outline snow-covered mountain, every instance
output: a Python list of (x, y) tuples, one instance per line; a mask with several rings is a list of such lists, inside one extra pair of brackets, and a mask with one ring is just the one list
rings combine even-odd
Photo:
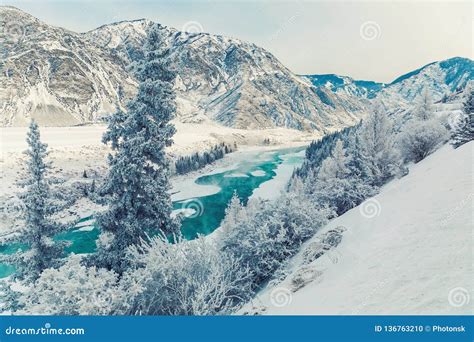
[(348, 76), (342, 76), (334, 74), (321, 74), (317, 75), (305, 75), (304, 77), (310, 80), (313, 85), (317, 87), (324, 87), (331, 90), (331, 91), (339, 94), (344, 93), (351, 96), (368, 99), (374, 98), (379, 91), (385, 86), (385, 84), (373, 81), (355, 80)]
[(113, 111), (117, 106), (119, 85), (124, 89), (124, 93), (130, 96), (136, 88), (136, 83), (132, 76), (123, 68), (118, 66), (116, 62), (108, 52), (98, 48), (80, 34), (47, 25), (32, 16), (12, 7), (0, 7), (0, 14), (3, 30), (2, 54), (0, 80), (0, 125), (24, 126), (30, 117), (36, 118), (41, 124), (56, 126), (77, 124), (89, 121), (95, 121), (101, 115), (105, 115)]
[(397, 94), (407, 101), (412, 101), (422, 92), (424, 88), (428, 88), (435, 101), (440, 100), (443, 96), (462, 91), (468, 82), (474, 80), (474, 61), (466, 58), (456, 57), (447, 60), (431, 63), (421, 68), (401, 76), (395, 80), (386, 87), (381, 92), (385, 96), (388, 94)]
[[(160, 31), (163, 44), (169, 48), (178, 75), (176, 82), (178, 112), (182, 121), (189, 122), (215, 121), (224, 125), (239, 128), (258, 128), (285, 127), (301, 129), (334, 129), (351, 123), (363, 114), (364, 106), (357, 101), (343, 101), (330, 91), (316, 89), (311, 83), (295, 75), (285, 67), (270, 53), (254, 44), (243, 42), (237, 39), (203, 33), (186, 33), (162, 26)], [(132, 23), (124, 22), (103, 26), (86, 34), (93, 41), (98, 41), (125, 65), (140, 59), (143, 54), (141, 50), (147, 32), (141, 28), (152, 23), (142, 20)]]
[[(113, 112), (116, 106), (123, 106), (136, 90), (136, 83), (128, 64), (140, 58), (147, 28), (153, 23), (146, 20), (115, 23), (84, 33), (77, 33), (45, 24), (30, 15), (12, 7), (0, 7), (6, 42), (2, 51), (3, 55), (0, 97), (2, 101), (1, 125), (25, 125), (29, 117), (35, 117), (42, 125), (69, 125), (98, 120), (102, 116)], [(337, 95), (326, 89), (318, 89), (309, 82), (293, 74), (268, 52), (254, 45), (236, 39), (202, 33), (185, 33), (162, 26), (162, 42), (170, 47), (178, 75), (176, 82), (179, 118), (183, 121), (213, 121), (236, 128), (256, 128), (285, 127), (301, 129), (317, 129), (323, 131), (335, 129), (354, 123), (363, 113), (364, 106), (353, 100), (340, 101)]]
[[(407, 106), (424, 86), (429, 86), (436, 98), (465, 85), (466, 81), (474, 79), (472, 60), (459, 58), (433, 63), (399, 78), (389, 85), (368, 81), (358, 81), (345, 76), (325, 75), (297, 76), (280, 63), (271, 53), (253, 44), (231, 38), (203, 33), (186, 33), (161, 25), (162, 43), (170, 49), (177, 73), (176, 88), (178, 108), (178, 119), (184, 122), (214, 122), (236, 128), (264, 128), (281, 127), (318, 130), (323, 133), (351, 125), (364, 116), (373, 98), (379, 98), (394, 106)], [(113, 112), (116, 107), (123, 107), (134, 94), (137, 86), (133, 71), (134, 62), (143, 57), (142, 49), (147, 30), (153, 23), (148, 20), (125, 21), (102, 26), (89, 32), (77, 33), (48, 25), (15, 7), (0, 7), (0, 18), (3, 29), (0, 69), (0, 126), (24, 126), (32, 116), (42, 125), (57, 126), (72, 125), (97, 121)]]
[(372, 99), (377, 98), (385, 102), (398, 101), (405, 105), (414, 101), (426, 87), (433, 97), (434, 101), (438, 101), (446, 95), (448, 97), (453, 94), (461, 92), (469, 81), (474, 80), (474, 62), (470, 59), (459, 57), (455, 57), (443, 61), (433, 62), (399, 77), (392, 82), (388, 84), (370, 81), (359, 80), (355, 80), (350, 77), (332, 74), (310, 75), (304, 75), (304, 77), (317, 87), (324, 87), (337, 94), (346, 94), (363, 99)]

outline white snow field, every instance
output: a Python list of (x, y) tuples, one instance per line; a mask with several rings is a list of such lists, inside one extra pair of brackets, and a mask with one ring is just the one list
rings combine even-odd
[[(411, 166), (408, 176), (393, 181), (383, 188), (380, 194), (333, 220), (304, 245), (288, 266), (288, 275), (283, 282), (266, 288), (249, 304), (241, 312), (294, 315), (309, 314), (388, 314), (473, 314), (473, 281), (473, 153), (474, 141), (455, 149), (447, 145), (417, 164)], [(343, 226), (344, 230), (340, 244), (312, 262), (305, 262), (305, 254), (318, 248), (321, 236), (334, 228)]]

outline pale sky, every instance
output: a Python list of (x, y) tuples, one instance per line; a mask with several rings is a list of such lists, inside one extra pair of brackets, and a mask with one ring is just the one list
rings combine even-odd
[(359, 79), (389, 82), (401, 75), (431, 62), (457, 56), (473, 58), (473, 22), (474, 14), (471, 2), (393, 1), (271, 1), (254, 0), (238, 1), (140, 0), (136, 1), (84, 0), (0, 0), (2, 4), (15, 6), (33, 15), (49, 24), (80, 32), (93, 29), (101, 25), (122, 20), (145, 18), (179, 29), (184, 27), (197, 28), (209, 33), (229, 36), (252, 42), (267, 49), (292, 71), (299, 74), (312, 74), (333, 73), (350, 76)]

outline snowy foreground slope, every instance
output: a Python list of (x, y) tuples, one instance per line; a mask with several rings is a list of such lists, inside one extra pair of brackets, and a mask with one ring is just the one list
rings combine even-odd
[[(242, 312), (275, 314), (473, 314), (472, 246), (473, 220), (472, 214), (473, 184), (472, 164), (474, 143), (471, 142), (455, 150), (450, 146), (446, 146), (419, 163), (411, 167), (408, 175), (385, 186), (380, 194), (332, 221), (313, 238), (306, 243), (288, 267), (289, 274), (282, 283), (265, 289)], [(337, 227), (344, 227), (341, 243), (312, 262), (305, 262), (306, 257), (319, 248), (321, 237)]]

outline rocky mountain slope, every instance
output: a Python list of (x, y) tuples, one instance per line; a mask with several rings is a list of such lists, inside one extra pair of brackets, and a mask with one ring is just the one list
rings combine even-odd
[[(279, 127), (316, 130), (325, 133), (354, 123), (364, 116), (373, 98), (380, 98), (388, 103), (408, 105), (425, 85), (439, 97), (464, 85), (468, 79), (474, 79), (472, 60), (457, 58), (431, 64), (399, 78), (387, 86), (372, 81), (357, 81), (345, 76), (327, 75), (297, 76), (280, 63), (271, 53), (253, 44), (231, 38), (203, 33), (186, 33), (160, 25), (161, 43), (170, 48), (178, 76), (175, 85), (178, 107), (178, 119), (183, 122), (213, 122), (234, 128), (257, 129)], [(0, 126), (24, 126), (32, 116), (42, 125), (65, 126), (99, 121), (119, 107), (124, 107), (128, 99), (135, 93), (137, 85), (134, 75), (134, 66), (143, 56), (142, 49), (147, 30), (153, 23), (147, 20), (125, 21), (102, 26), (89, 32), (77, 33), (51, 26), (16, 8), (0, 7), (2, 34), (0, 72)]]
[(413, 102), (421, 93), (427, 87), (434, 101), (438, 102), (444, 97), (449, 97), (458, 93), (462, 92), (468, 82), (474, 81), (474, 61), (466, 58), (456, 57), (443, 61), (430, 63), (421, 68), (401, 76), (382, 89), (377, 96), (381, 100), (388, 103), (398, 103), (398, 105), (409, 104)]
[(424, 88), (428, 88), (435, 102), (462, 91), (468, 82), (474, 80), (474, 62), (470, 59), (459, 57), (455, 57), (443, 61), (431, 63), (401, 76), (388, 84), (380, 83), (371, 81), (355, 80), (350, 77), (332, 74), (312, 75), (308, 75), (302, 76), (311, 81), (315, 87), (324, 87), (338, 94), (345, 94), (363, 99), (372, 99), (377, 98), (389, 104), (392, 101), (397, 101), (397, 104), (409, 105), (420, 95)]
[[(186, 33), (162, 26), (161, 31), (163, 44), (170, 48), (178, 75), (176, 85), (178, 105), (178, 111), (181, 121), (190, 122), (214, 121), (228, 126), (240, 128), (259, 128), (282, 127), (301, 129), (335, 129), (352, 123), (364, 113), (365, 105), (357, 99), (341, 96), (325, 89), (319, 89), (306, 80), (295, 75), (282, 65), (273, 55), (256, 45), (231, 38), (203, 33)], [(103, 26), (87, 33), (110, 50), (125, 65), (131, 66), (143, 56), (142, 48), (146, 33), (143, 29), (136, 30), (137, 26), (151, 25), (150, 21), (141, 20), (133, 22), (124, 22)]]
[[(102, 116), (113, 112), (116, 106), (122, 106), (137, 88), (129, 64), (142, 56), (141, 48), (146, 35), (146, 29), (153, 23), (143, 20), (110, 24), (86, 33), (76, 33), (50, 26), (15, 8), (1, 7), (1, 15), (7, 43), (2, 51), (3, 55), (0, 98), (2, 102), (1, 125), (25, 125), (30, 116), (36, 118), (42, 125), (68, 125), (96, 121)], [(171, 48), (178, 76), (176, 82), (178, 101), (179, 119), (188, 122), (214, 121), (227, 126), (242, 128), (260, 128), (283, 127), (302, 129), (332, 130), (351, 124), (363, 114), (364, 106), (353, 100), (342, 101), (329, 90), (319, 89), (289, 71), (270, 53), (254, 45), (236, 39), (202, 33), (185, 33), (162, 26), (162, 42)]]
[(117, 66), (116, 62), (108, 52), (98, 48), (80, 34), (47, 25), (32, 16), (12, 7), (0, 7), (0, 14), (3, 30), (2, 39), (0, 85), (0, 124), (20, 126), (26, 125), (30, 117), (36, 118), (41, 124), (54, 126), (71, 125), (97, 120), (99, 116), (113, 112), (117, 104), (119, 84), (130, 97), (136, 87), (136, 83), (132, 76), (123, 68)]

